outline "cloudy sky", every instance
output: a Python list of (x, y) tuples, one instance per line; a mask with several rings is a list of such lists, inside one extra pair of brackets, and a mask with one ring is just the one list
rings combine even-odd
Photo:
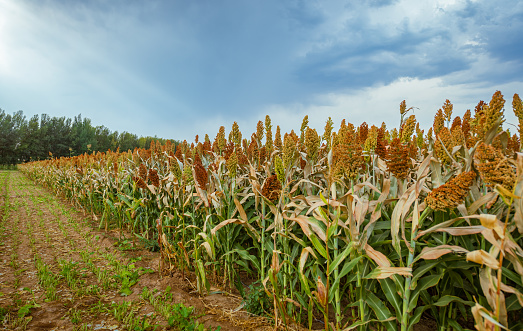
[(400, 0), (334, 1), (238, 0), (165, 1), (97, 0), (74, 1), (42, 0), (0, 0), (0, 107), (9, 113), (22, 109), (28, 118), (36, 113), (72, 117), (80, 113), (91, 119), (94, 125), (105, 125), (111, 129), (167, 138), (188, 139), (207, 133), (213, 138), (221, 124), (229, 130), (233, 122), (237, 121), (245, 137), (255, 131), (256, 123), (269, 113), (275, 126), (280, 125), (284, 131), (298, 130), (304, 115), (309, 115), (311, 126), (321, 130), (330, 115), (337, 126), (343, 118), (357, 125), (363, 122), (379, 125), (384, 120), (389, 127), (397, 127), (399, 120), (399, 103), (405, 99), (424, 128), (430, 126), (435, 112), (448, 97), (454, 105), (454, 115), (461, 115), (480, 100), (488, 101), (497, 89), (505, 95), (507, 122), (515, 122), (511, 107), (512, 95), (523, 91), (523, 2), (516, 0), (493, 1), (483, 0)]

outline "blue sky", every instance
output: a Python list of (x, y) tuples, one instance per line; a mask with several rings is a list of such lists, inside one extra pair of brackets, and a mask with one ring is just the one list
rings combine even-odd
[(384, 120), (389, 127), (397, 127), (399, 120), (399, 103), (405, 99), (424, 128), (430, 126), (435, 112), (448, 97), (454, 104), (454, 115), (461, 115), (480, 100), (488, 101), (497, 89), (505, 95), (507, 122), (515, 123), (511, 106), (512, 94), (523, 93), (523, 3), (515, 0), (495, 1), (424, 1), (414, 0), (322, 1), (244, 0), (160, 1), (100, 0), (72, 1), (0, 0), (0, 107), (10, 113), (21, 109), (29, 117), (36, 113), (72, 117), (80, 113), (91, 119), (94, 125), (104, 125), (113, 130), (184, 140), (208, 133), (213, 139), (222, 124), (229, 130), (235, 120), (246, 137), (255, 131), (257, 121), (270, 114), (274, 127), (280, 125), (283, 131), (298, 130), (304, 115), (309, 115), (310, 125), (322, 131), (325, 122), (330, 115), (337, 126), (343, 118), (357, 125), (363, 122), (379, 125)]

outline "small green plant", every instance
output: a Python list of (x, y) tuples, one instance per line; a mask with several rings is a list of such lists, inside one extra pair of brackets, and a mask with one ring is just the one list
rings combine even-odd
[(19, 308), (17, 314), (19, 318), (19, 319), (23, 319), (25, 317), (30, 314), (30, 310), (33, 308), (36, 308), (41, 306), (39, 305), (34, 302), (31, 302)]
[(8, 310), (6, 308), (2, 307), (0, 307), (0, 323), (2, 323), (6, 317), (8, 313)]
[(146, 273), (150, 273), (155, 271), (149, 269), (145, 269), (141, 267), (136, 268), (133, 262), (125, 266), (120, 265), (117, 260), (115, 263), (115, 268), (118, 274), (113, 276), (116, 280), (120, 282), (121, 286), (120, 287), (120, 294), (123, 296), (129, 296), (132, 292), (131, 288), (137, 283), (140, 276)]
[(115, 244), (118, 250), (123, 251), (133, 250), (134, 249), (132, 243), (132, 241), (128, 239), (122, 239), (124, 240), (117, 241)]
[(69, 316), (72, 323), (76, 325), (82, 322), (81, 311), (75, 308), (73, 308), (69, 310)]
[(267, 314), (265, 309), (270, 307), (271, 303), (270, 299), (266, 293), (264, 289), (263, 285), (260, 284), (260, 280), (248, 286), (248, 291), (244, 297), (244, 309), (249, 312), (255, 315), (262, 316), (266, 316)]

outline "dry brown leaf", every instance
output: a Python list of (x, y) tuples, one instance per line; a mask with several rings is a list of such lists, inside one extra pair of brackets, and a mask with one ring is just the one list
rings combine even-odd
[(391, 265), (390, 261), (387, 258), (384, 254), (372, 248), (370, 245), (366, 244), (365, 246), (365, 250), (367, 254), (378, 266), (383, 267), (390, 267)]
[(468, 252), (466, 257), (467, 261), (469, 261), (477, 263), (482, 265), (486, 265), (488, 267), (496, 270), (499, 269), (499, 262), (496, 258), (492, 256), (487, 252), (483, 250), (475, 250), (475, 251)]
[(415, 260), (422, 259), (431, 260), (436, 259), (446, 254), (454, 252), (457, 253), (468, 253), (469, 251), (459, 246), (445, 245), (440, 245), (442, 246), (434, 247), (425, 247)]
[(378, 279), (383, 279), (388, 278), (396, 274), (408, 277), (408, 276), (412, 276), (412, 268), (408, 267), (378, 267), (372, 271), (368, 276), (369, 278)]

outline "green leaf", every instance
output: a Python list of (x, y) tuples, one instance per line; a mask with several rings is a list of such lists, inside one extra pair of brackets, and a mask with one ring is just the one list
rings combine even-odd
[(334, 297), (334, 295), (335, 291), (339, 288), (340, 282), (344, 277), (344, 276), (350, 272), (363, 256), (358, 256), (358, 257), (345, 264), (338, 276), (334, 281), (329, 288), (329, 300)]
[(396, 316), (398, 319), (400, 315), (401, 317), (402, 308), (401, 310), (402, 301), (398, 294), (396, 290), (396, 285), (395, 285), (393, 280), (389, 278), (384, 278), (386, 279), (380, 279), (379, 282), (384, 293), (387, 299), (391, 304), (394, 308), (396, 312)]
[(327, 274), (330, 275), (339, 265), (351, 252), (353, 249), (353, 247), (352, 243), (348, 245), (347, 246), (343, 252), (335, 257), (333, 261), (330, 263), (329, 268), (327, 271)]
[(507, 267), (502, 267), (502, 273), (508, 278), (520, 286), (523, 286), (522, 280), (520, 276), (513, 271), (506, 268)]
[(252, 263), (256, 268), (259, 273), (260, 269), (260, 265), (258, 259), (254, 256), (248, 253), (246, 250), (234, 249), (233, 252), (237, 252), (244, 260), (248, 260), (252, 262)]
[(416, 287), (412, 293), (409, 304), (408, 310), (409, 312), (413, 310), (416, 306), (417, 302), (420, 292), (426, 290), (426, 289), (436, 285), (443, 276), (443, 274), (438, 274), (440, 275), (431, 275), (424, 277), (418, 282), (418, 286)]
[(350, 272), (354, 267), (363, 257), (361, 255), (353, 259), (349, 262), (345, 263), (339, 275), (340, 278), (342, 278)]
[(518, 301), (517, 296), (515, 295), (510, 295), (506, 300), (506, 307), (507, 311), (510, 311), (519, 310), (522, 308)]
[(318, 252), (318, 253), (326, 259), (328, 259), (327, 253), (325, 248), (320, 242), (317, 237), (314, 233), (311, 233), (310, 238), (312, 243), (314, 247)]
[(394, 318), (386, 306), (375, 294), (371, 292), (366, 293), (367, 296), (366, 301), (367, 303), (375, 313), (378, 320), (382, 322), (388, 330), (392, 330), (397, 331), (397, 325), (391, 322)]
[(411, 282), (411, 289), (416, 287), (417, 286), (417, 282), (419, 278), (432, 269), (438, 264), (441, 262), (437, 260), (436, 261), (432, 261), (427, 263), (425, 263), (416, 268), (417, 269), (413, 272), (413, 276)]
[(348, 328), (343, 329), (343, 331), (348, 331), (353, 330), (361, 326), (365, 325), (369, 323), (382, 322), (376, 319), (371, 319), (373, 320), (360, 320), (354, 323), (347, 327)]
[(447, 321), (448, 325), (454, 327), (452, 328), (457, 331), (461, 331), (464, 329), (460, 326), (458, 322), (452, 319), (448, 319)]
[(474, 306), (476, 304), (473, 302), (464, 300), (458, 297), (450, 295), (446, 295), (442, 297), (435, 303), (433, 304), (436, 306), (441, 306), (439, 307), (445, 306), (451, 303), (452, 302), (459, 302), (466, 305), (470, 306)]
[(414, 325), (416, 325), (419, 321), (420, 320), (423, 313), (427, 308), (427, 306), (420, 306), (416, 308), (413, 314), (410, 318), (409, 320), (409, 324), (408, 331), (414, 330), (413, 329)]

